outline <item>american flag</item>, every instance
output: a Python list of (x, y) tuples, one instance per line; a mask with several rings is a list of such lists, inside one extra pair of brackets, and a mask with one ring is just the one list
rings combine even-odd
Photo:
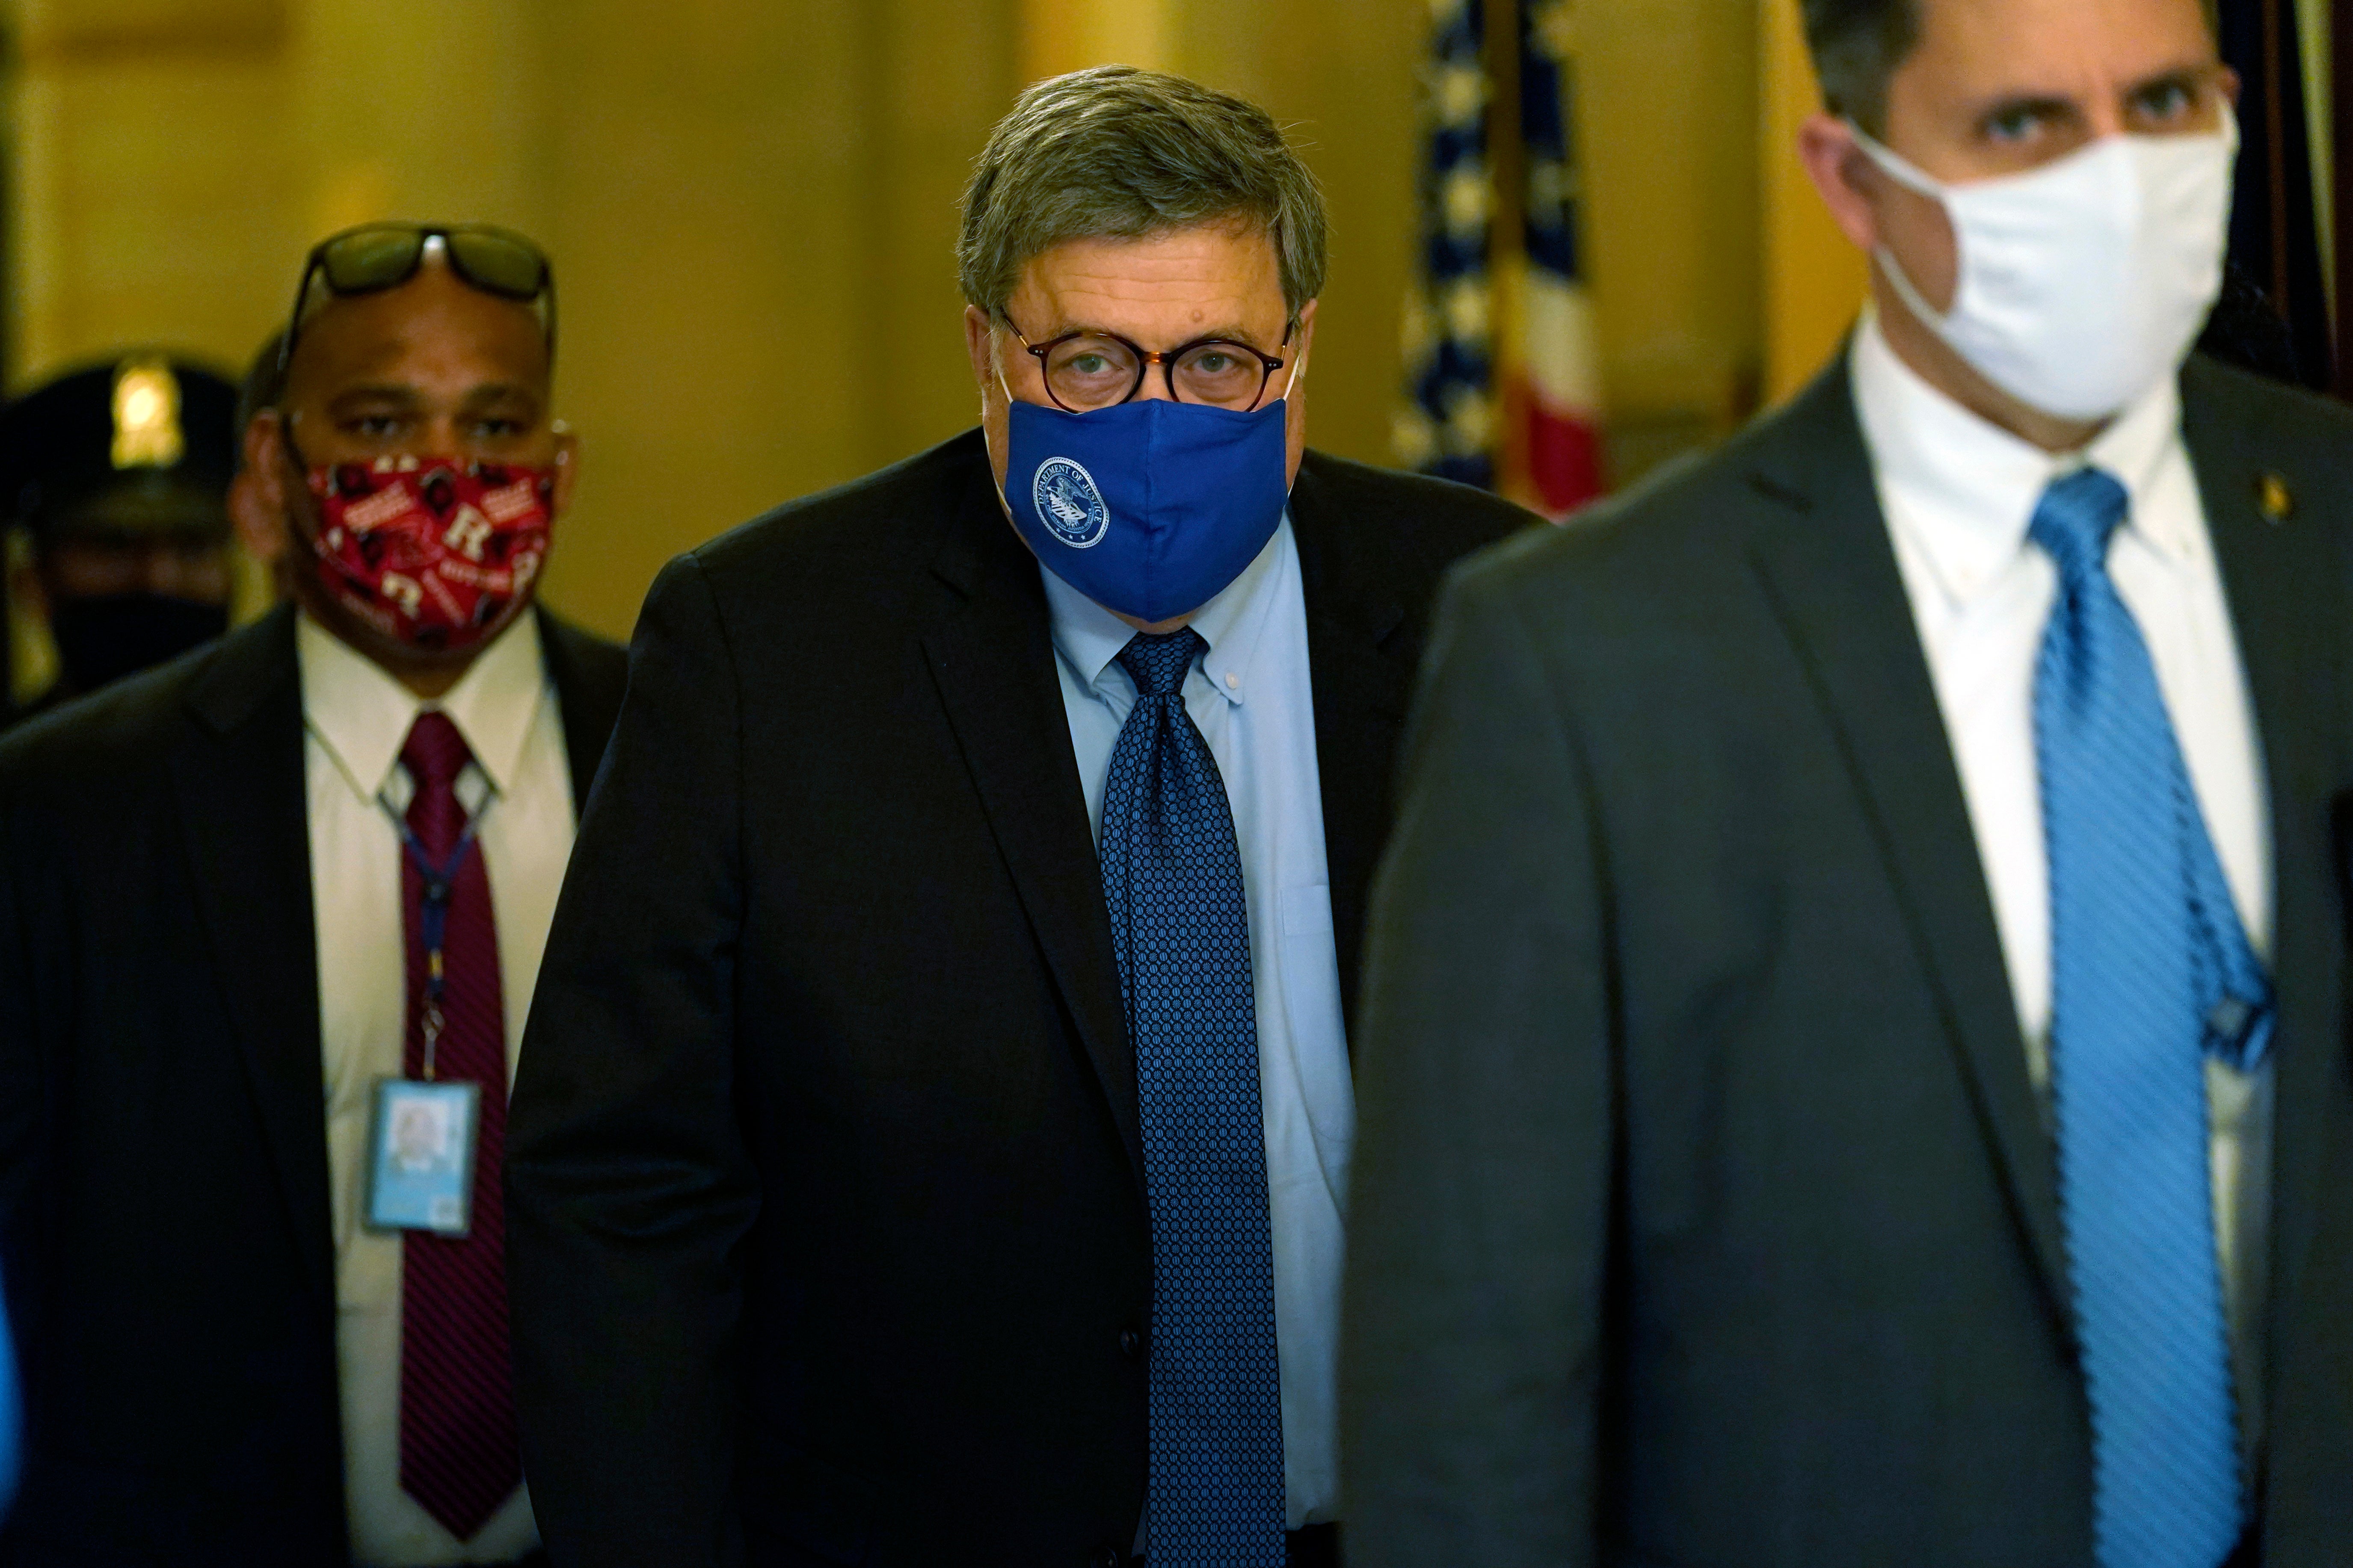
[(1399, 460), (1417, 470), (1488, 488), (1495, 482), (1489, 281), (1490, 225), (1495, 202), (1486, 150), (1489, 86), (1483, 58), (1482, 0), (1431, 0), (1430, 53), (1423, 70), (1422, 100), (1426, 151), (1419, 183), (1420, 258), (1417, 279), (1409, 290), (1401, 329), (1409, 389), (1394, 423), (1393, 445)]
[[(1409, 393), (1394, 426), (1397, 457), (1419, 470), (1498, 489), (1556, 518), (1601, 491), (1597, 353), (1590, 303), (1580, 271), (1579, 192), (1573, 136), (1574, 9), (1571, 0), (1431, 0), (1431, 47), (1423, 95), (1428, 149), (1420, 180), (1421, 264), (1403, 320)], [(1489, 49), (1488, 14), (1509, 18), (1510, 49)], [(1517, 104), (1516, 125), (1498, 125), (1492, 108), (1500, 98)], [(1496, 169), (1517, 171), (1510, 200), (1497, 201)], [(1493, 90), (1496, 56), (1511, 74), (1508, 95)], [(1508, 145), (1491, 145), (1491, 133), (1514, 137)]]
[(1522, 242), (1525, 269), (1515, 295), (1517, 353), (1510, 356), (1507, 403), (1521, 437), (1526, 485), (1539, 509), (1556, 517), (1600, 492), (1598, 357), (1590, 302), (1580, 270), (1578, 167), (1573, 137), (1573, 15), (1571, 0), (1520, 0), (1519, 103), (1525, 190)]

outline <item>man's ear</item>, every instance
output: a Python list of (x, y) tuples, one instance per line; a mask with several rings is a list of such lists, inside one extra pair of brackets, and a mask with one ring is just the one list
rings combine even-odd
[(228, 509), (238, 540), (249, 556), (265, 564), (273, 563), (286, 550), (290, 513), (289, 490), (291, 458), (286, 446), (282, 415), (276, 408), (259, 411), (244, 434), (244, 465), (229, 488)]
[(1866, 256), (1873, 254), (1879, 243), (1876, 216), (1864, 183), (1879, 176), (1856, 141), (1853, 130), (1845, 121), (1819, 111), (1801, 123), (1797, 136), (1799, 159), (1841, 233)]
[(977, 306), (967, 305), (963, 315), (969, 358), (976, 385), (981, 392), (985, 404), (997, 389), (998, 378), (995, 365), (993, 336), (989, 316)]
[(578, 459), (578, 435), (565, 422), (558, 420), (552, 425), (555, 442), (554, 466), (555, 469), (554, 489), (552, 503), (552, 516), (559, 517), (568, 509), (576, 481)]
[(997, 367), (997, 336), (995, 324), (979, 306), (965, 306), (965, 353), (972, 362), (972, 384), (981, 387), (981, 416), (988, 416), (988, 405), (1008, 396), (1003, 374)]

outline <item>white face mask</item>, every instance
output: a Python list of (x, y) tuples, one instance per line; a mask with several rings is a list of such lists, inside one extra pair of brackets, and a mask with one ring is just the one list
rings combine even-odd
[(1991, 384), (2031, 407), (2063, 418), (2090, 420), (2113, 416), (2176, 369), (2194, 342), (2220, 290), (2237, 138), (2235, 122), (2226, 110), (2221, 131), (2196, 135), (2105, 137), (2048, 165), (2018, 174), (1958, 184), (1938, 182), (1857, 129), (1858, 145), (1895, 181), (1943, 203), (1955, 235), (1959, 272), (1951, 310), (1940, 313), (1929, 305), (1883, 244), (1876, 253), (1893, 288), (1908, 310)]

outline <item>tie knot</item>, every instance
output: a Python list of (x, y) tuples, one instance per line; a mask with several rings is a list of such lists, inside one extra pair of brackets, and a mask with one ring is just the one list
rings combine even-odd
[(2029, 537), (2053, 559), (2064, 582), (2074, 584), (2104, 571), (2108, 540), (2128, 511), (2128, 493), (2112, 475), (2088, 466), (2053, 481), (2043, 492), (2030, 524)]
[(452, 791), (458, 776), (471, 759), (471, 752), (455, 722), (440, 710), (422, 711), (414, 721), (400, 754), (420, 797), (443, 795)]
[(1188, 626), (1168, 634), (1136, 634), (1116, 657), (1134, 679), (1140, 696), (1151, 699), (1176, 694), (1195, 658), (1207, 649), (1205, 640)]

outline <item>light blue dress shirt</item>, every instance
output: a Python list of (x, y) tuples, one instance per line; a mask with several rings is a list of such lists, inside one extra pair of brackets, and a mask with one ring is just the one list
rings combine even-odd
[[(1302, 574), (1287, 516), (1258, 558), (1190, 622), (1208, 646), (1182, 688), (1187, 709), (1216, 760), (1230, 803), (1245, 886), (1252, 961), (1270, 1206), (1289, 1529), (1337, 1518), (1336, 1360), (1344, 1205), (1356, 1117), (1344, 1028), (1324, 833)], [(1103, 797), (1115, 740), (1136, 700), (1133, 680), (1115, 658), (1134, 630), (1043, 568), (1057, 668), (1091, 825), (1100, 842)]]

